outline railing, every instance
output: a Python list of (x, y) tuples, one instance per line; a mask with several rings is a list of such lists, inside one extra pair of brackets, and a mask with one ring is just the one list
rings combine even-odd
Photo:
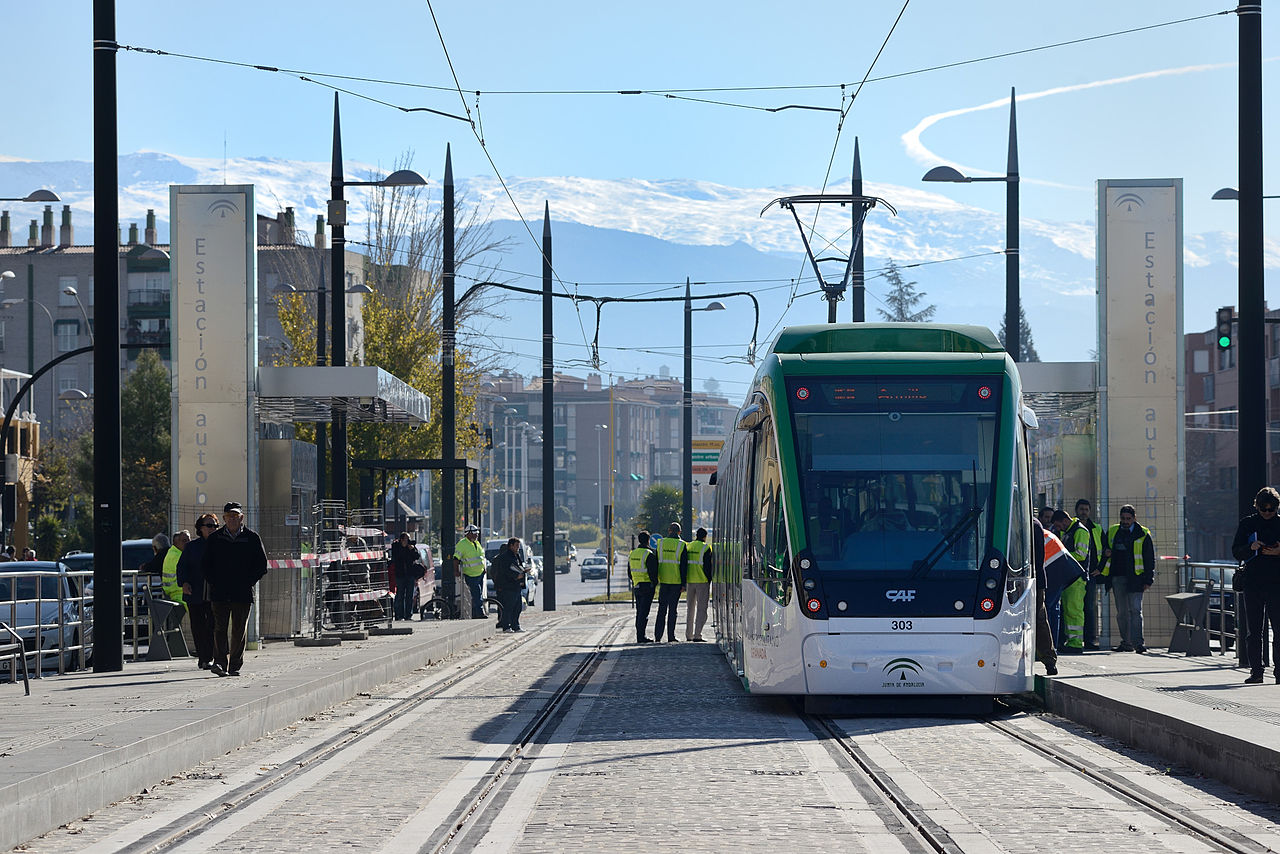
[[(92, 589), (93, 570), (39, 571), (0, 573), (0, 621), (12, 628), (12, 634), (22, 646), (23, 654), (11, 658), (0, 654), (0, 682), (15, 681), (17, 658), (22, 659), (24, 672), (30, 669), (34, 678), (86, 668), (92, 661), (94, 630), (94, 593)], [(147, 655), (143, 648), (149, 641), (149, 617), (144, 591), (155, 577), (135, 570), (122, 570), (122, 620), (127, 660), (140, 661)], [(49, 595), (47, 580), (52, 580), (59, 595)], [(0, 647), (5, 645), (0, 635)]]
[(1231, 587), (1235, 568), (1234, 564), (1201, 562), (1184, 562), (1181, 568), (1181, 592), (1205, 593), (1208, 598), (1206, 622), (1210, 640), (1217, 640), (1219, 644), (1219, 654), (1224, 656), (1233, 644), (1236, 649), (1238, 661), (1245, 655), (1240, 643), (1241, 635), (1238, 630), (1243, 624), (1241, 617), (1241, 599)]
[(170, 305), (171, 293), (166, 290), (140, 289), (129, 289), (127, 293), (127, 306), (147, 306), (160, 307)]
[(8, 624), (0, 622), (0, 631), (9, 637), (0, 642), (0, 658), (9, 660), (16, 675), (17, 663), (21, 660), (24, 686), (26, 696), (30, 695), (29, 675), (22, 637), (15, 632)]
[[(86, 593), (86, 578), (92, 577), (89, 571), (36, 570), (24, 572), (0, 573), (0, 618), (22, 642), (24, 667), (34, 670), (38, 679), (47, 669), (60, 675), (70, 670), (84, 668), (92, 653), (92, 593)], [(0, 678), (16, 682), (16, 662), (0, 661)]]

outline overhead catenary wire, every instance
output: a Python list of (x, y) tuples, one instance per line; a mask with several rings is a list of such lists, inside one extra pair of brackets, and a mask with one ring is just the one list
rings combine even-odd
[[(786, 92), (836, 90), (849, 86), (848, 82), (807, 84), (775, 84), (763, 85), (614, 88), (583, 87), (559, 89), (504, 89), (472, 90), (476, 95), (497, 96), (593, 96), (610, 97), (644, 95), (687, 95), (711, 93)], [(1052, 50), (1235, 14), (1238, 10), (1234, 7), (1224, 10), (1007, 51), (866, 78), (864, 83), (878, 83), (1040, 52)], [(116, 43), (114, 47), (118, 50), (217, 64), (270, 73), (317, 78), (453, 93), (458, 87), (363, 75), (342, 74), (338, 72), (288, 68), (271, 64), (241, 61), (157, 48)], [(722, 106), (759, 110), (758, 106), (726, 103)]]

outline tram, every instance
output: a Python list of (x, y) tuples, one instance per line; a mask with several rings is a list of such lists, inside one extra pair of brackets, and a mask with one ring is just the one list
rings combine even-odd
[(715, 478), (714, 603), (718, 642), (750, 692), (794, 695), (993, 696), (1030, 691), (1033, 683), (1035, 600), (1026, 428), (1036, 426), (1034, 413), (1022, 406), (1018, 370), (990, 330), (972, 325), (914, 324), (840, 324), (788, 327), (780, 333), (758, 371), (719, 459)]

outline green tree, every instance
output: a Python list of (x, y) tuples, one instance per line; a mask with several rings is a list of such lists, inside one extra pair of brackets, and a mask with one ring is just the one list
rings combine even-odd
[(656, 484), (646, 491), (641, 498), (639, 508), (632, 524), (634, 530), (644, 530), (665, 534), (670, 523), (679, 520), (683, 509), (682, 491), (665, 484)]
[(916, 307), (928, 294), (916, 291), (916, 283), (905, 281), (898, 267), (889, 258), (884, 275), (889, 288), (885, 298), (888, 310), (878, 309), (883, 319), (890, 322), (925, 322), (933, 319), (936, 312), (936, 305), (930, 304), (921, 308)]
[[(1020, 329), (1020, 355), (1017, 361), (1024, 362), (1039, 362), (1040, 358), (1034, 346), (1031, 329), (1027, 320), (1024, 308), (1020, 302), (1019, 307)], [(1006, 325), (1002, 316), (1002, 318), (997, 336), (1002, 345), (1005, 345)]]
[[(370, 198), (364, 283), (374, 290), (361, 300), (362, 354), (352, 361), (377, 366), (439, 403), (441, 390), (442, 228), (441, 205), (430, 203), (421, 187), (374, 188)], [(495, 316), (496, 292), (475, 294), (457, 308), (455, 425), (458, 457), (477, 457), (482, 452), (483, 434), (463, 427), (474, 420), (480, 374), (498, 365), (498, 354), (479, 342), (475, 321)], [(349, 459), (406, 458), (438, 458), (441, 450), (440, 417), (412, 432), (402, 425), (353, 423), (348, 426)], [(297, 294), (281, 299), (279, 315), (287, 342), (286, 364), (314, 364), (316, 333), (315, 295)], [(505, 241), (494, 239), (478, 208), (461, 200), (456, 203), (458, 226), (455, 236), (456, 264), (460, 267), (489, 253), (505, 251)], [(310, 281), (320, 276), (320, 253), (300, 246), (287, 265), (298, 267), (299, 280)], [(351, 468), (350, 496), (359, 495), (358, 470)], [(410, 168), (413, 158), (405, 154), (395, 168)], [(309, 427), (297, 434), (306, 441), (314, 435)], [(389, 482), (406, 473), (387, 472)], [(492, 279), (483, 268), (476, 277)], [(459, 500), (457, 513), (465, 512)]]
[(172, 381), (169, 373), (155, 350), (142, 350), (135, 366), (121, 390), (122, 433), (121, 438), (122, 500), (122, 532), (125, 538), (151, 537), (158, 532), (168, 532), (170, 527), (171, 487), (170, 469), (171, 439), (170, 435)]

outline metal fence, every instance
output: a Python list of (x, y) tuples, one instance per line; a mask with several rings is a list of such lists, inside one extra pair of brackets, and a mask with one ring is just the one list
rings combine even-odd
[[(47, 672), (59, 674), (84, 668), (92, 658), (92, 572), (61, 569), (0, 573), (0, 621), (8, 625), (21, 640), (27, 668), (37, 679)], [(0, 659), (0, 681), (11, 682), (18, 680), (20, 660), (16, 655)]]
[(317, 552), (309, 557), (309, 611), (311, 636), (317, 638), (327, 632), (359, 631), (376, 625), (390, 627), (392, 622), (392, 596), (387, 557), (387, 547), (381, 510), (372, 509), (347, 510), (342, 502), (321, 502), (312, 511), (319, 537)]

